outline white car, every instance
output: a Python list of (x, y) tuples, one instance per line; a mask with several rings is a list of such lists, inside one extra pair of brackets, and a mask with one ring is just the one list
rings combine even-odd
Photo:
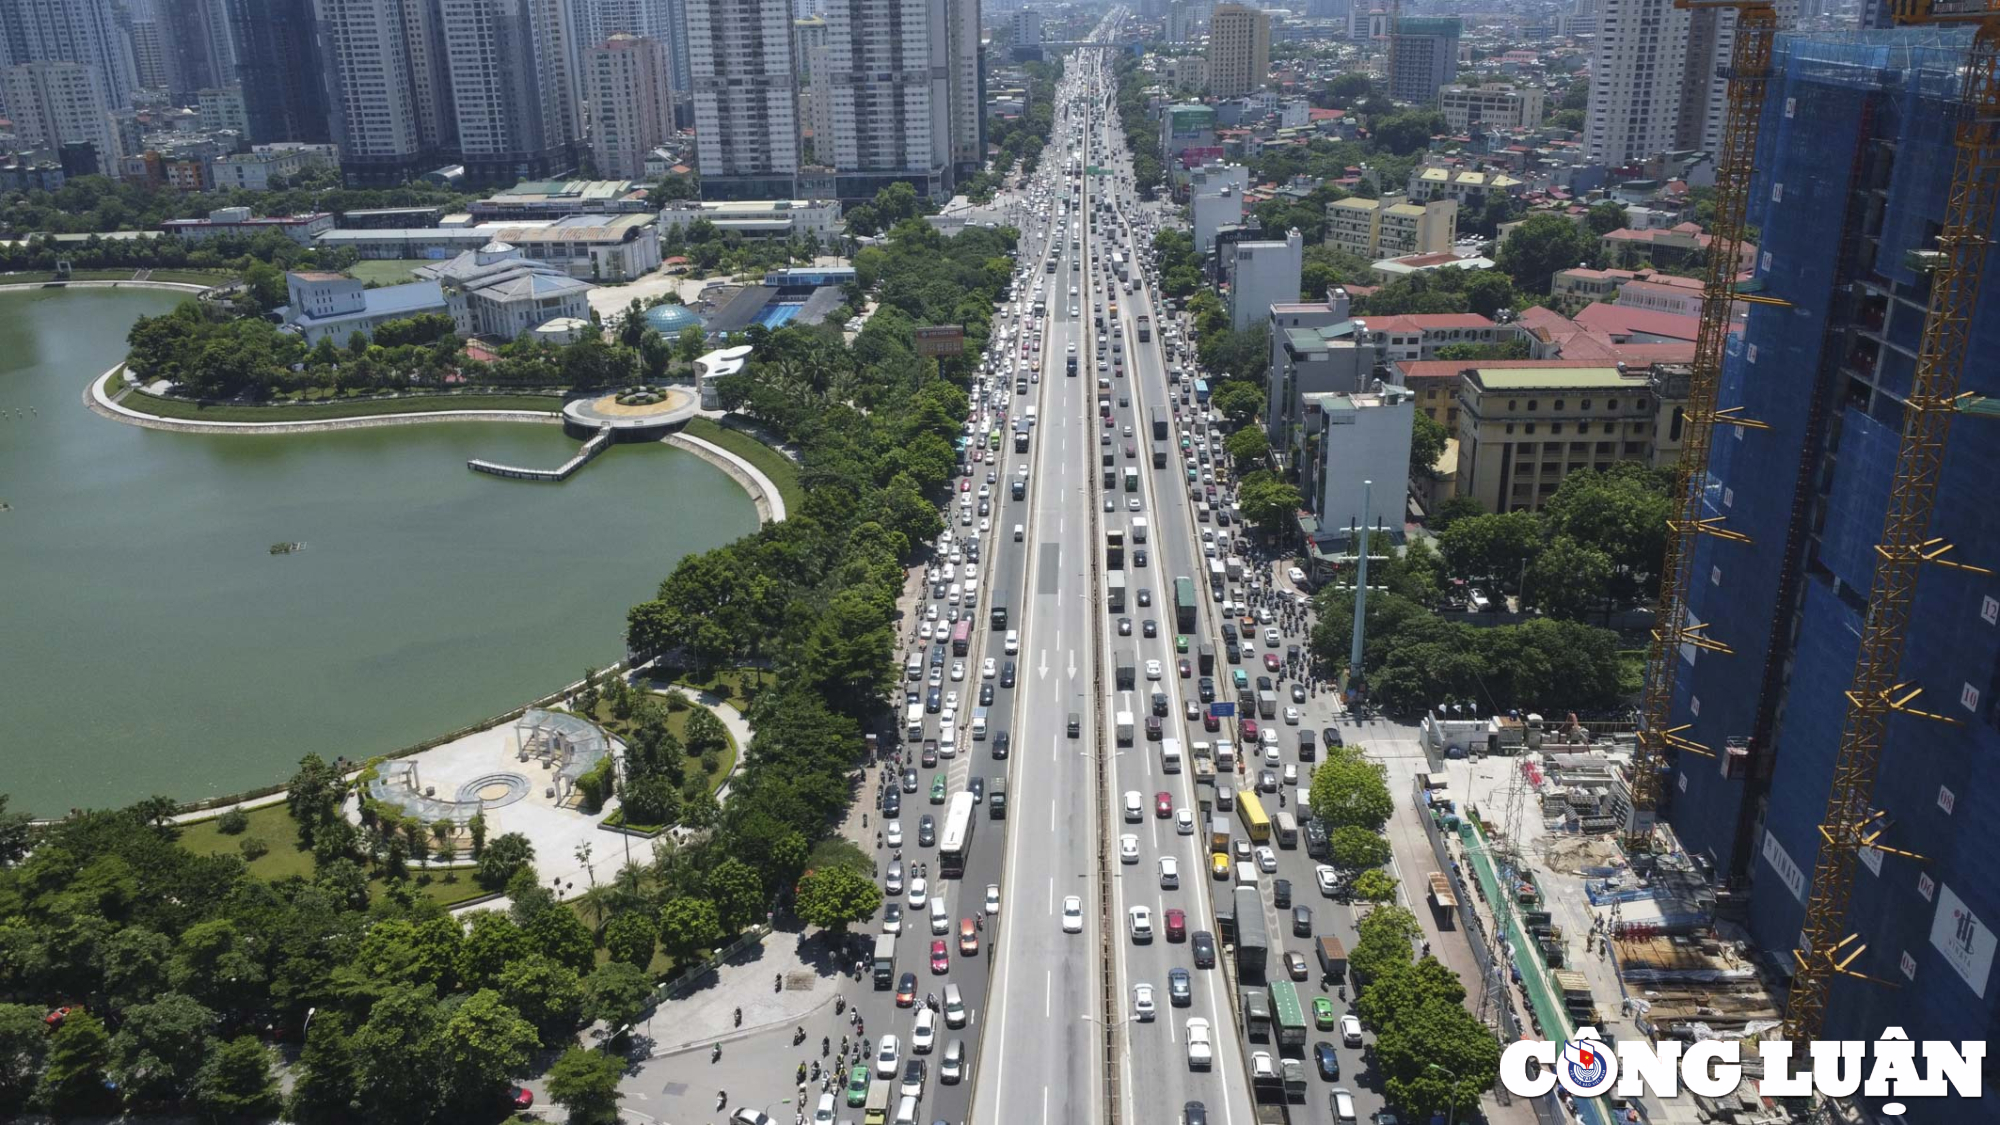
[(1300, 713), (1298, 707), (1289, 705), (1284, 709), (1283, 718), (1284, 723), (1288, 725), (1298, 725), (1300, 721)]
[(994, 658), (988, 657), (983, 660), (981, 674), (983, 679), (994, 679), (997, 675), (997, 662)]
[(899, 819), (888, 821), (885, 827), (885, 840), (887, 845), (893, 848), (901, 848), (903, 841), (903, 830)]
[[(1274, 741), (1263, 746), (1264, 754), (1264, 763), (1267, 767), (1276, 768), (1281, 764), (1281, 754)], [(1260, 742), (1263, 742), (1262, 733), (1272, 733), (1275, 737), (1275, 732), (1269, 730), (1269, 727), (1260, 732)]]
[(1337, 886), (1337, 872), (1332, 866), (1322, 864), (1315, 867), (1314, 871), (1316, 884), (1322, 895), (1330, 897), (1334, 894)]
[(1128, 822), (1140, 822), (1143, 818), (1143, 808), (1141, 794), (1136, 789), (1124, 793), (1122, 803), (1124, 820)]
[(1200, 1017), (1191, 1017), (1185, 1023), (1189, 1069), (1206, 1070), (1212, 1066), (1213, 1054), (1208, 1021)]
[(961, 681), (965, 678), (966, 668), (964, 661), (954, 661), (951, 667), (950, 679), (955, 682)]
[(979, 520), (978, 526), (978, 530), (983, 533), (991, 531), (991, 521), (990, 517), (984, 517)]
[(1299, 771), (1296, 763), (1289, 763), (1283, 766), (1282, 775), (1282, 783), (1287, 786), (1297, 786), (1299, 778)]
[(1162, 662), (1156, 659), (1148, 659), (1145, 667), (1147, 680), (1159, 681), (1162, 674)]
[(988, 884), (985, 891), (984, 912), (988, 915), (997, 915), (1000, 903), (1000, 889), (998, 884)]
[(1172, 856), (1162, 856), (1159, 860), (1159, 876), (1161, 889), (1177, 889), (1179, 885), (1179, 880), (1177, 859)]
[(1145, 943), (1152, 941), (1153, 931), (1150, 909), (1142, 905), (1133, 905), (1128, 911), (1132, 939), (1136, 943)]
[(1148, 1022), (1154, 1019), (1157, 1012), (1152, 985), (1145, 983), (1135, 984), (1133, 989), (1134, 1001), (1133, 1011), (1135, 1019), (1144, 1022)]
[(895, 935), (900, 934), (902, 927), (902, 911), (901, 904), (894, 901), (884, 903), (882, 928), (884, 933)]
[(1268, 846), (1260, 846), (1255, 849), (1256, 864), (1261, 872), (1268, 873), (1274, 873), (1277, 868), (1277, 862), (1274, 850)]
[(1081, 933), (1083, 926), (1083, 919), (1081, 899), (1077, 896), (1065, 896), (1062, 905), (1062, 928), (1065, 933)]
[(1139, 857), (1138, 837), (1133, 834), (1122, 834), (1119, 839), (1119, 850), (1121, 863), (1128, 864), (1136, 864)]
[(896, 1077), (901, 1057), (899, 1039), (893, 1035), (885, 1035), (880, 1038), (875, 1065), (876, 1077), (883, 1079), (892, 1079)]
[(1268, 1080), (1277, 1078), (1277, 1068), (1272, 1056), (1267, 1052), (1260, 1051), (1252, 1053), (1251, 1064), (1251, 1073), (1253, 1081), (1261, 1079)]
[(1358, 1047), (1362, 1045), (1362, 1026), (1357, 1017), (1350, 1013), (1342, 1016), (1340, 1020), (1340, 1031), (1343, 1044), (1350, 1047)]
[(938, 604), (934, 602), (927, 605), (925, 616), (927, 621), (934, 622), (938, 620), (940, 613), (940, 608)]
[(1184, 807), (1175, 810), (1176, 833), (1185, 836), (1194, 835), (1195, 823), (1194, 815), (1191, 809)]
[(1266, 647), (1275, 649), (1279, 647), (1280, 643), (1280, 637), (1277, 629), (1273, 628), (1266, 628), (1264, 632), (1264, 639)]
[(919, 632), (919, 637), (923, 640), (929, 640), (933, 638), (933, 623), (929, 620), (925, 620), (920, 623)]
[(927, 882), (921, 875), (911, 878), (907, 898), (908, 904), (911, 909), (922, 909), (925, 905), (927, 898)]
[(1019, 650), (1020, 638), (1018, 630), (1010, 630), (1005, 634), (1004, 650), (1007, 655), (1017, 655)]
[(928, 1054), (935, 1045), (938, 1017), (936, 1012), (928, 1008), (922, 1008), (918, 1012), (913, 1033), (912, 1051), (917, 1054)]

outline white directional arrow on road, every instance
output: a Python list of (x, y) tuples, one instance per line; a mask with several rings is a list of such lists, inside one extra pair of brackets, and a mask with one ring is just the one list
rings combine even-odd
[(1041, 652), (1041, 657), (1038, 669), (1038, 678), (1045, 678), (1048, 672), (1047, 652), (1044, 648)]
[(1074, 650), (1069, 651), (1068, 677), (1074, 679), (1077, 674), (1077, 669)]

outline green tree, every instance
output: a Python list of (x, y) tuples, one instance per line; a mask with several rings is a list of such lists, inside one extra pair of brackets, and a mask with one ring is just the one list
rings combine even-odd
[(1393, 812), (1393, 801), (1388, 790), (1381, 766), (1351, 752), (1331, 754), (1314, 772), (1309, 797), (1313, 813), (1333, 830), (1352, 825), (1373, 832), (1379, 830)]
[(1596, 239), (1585, 226), (1553, 214), (1544, 213), (1530, 216), (1508, 234), (1499, 249), (1499, 265), (1512, 277), (1515, 287), (1528, 293), (1541, 294), (1549, 292), (1552, 278), (1557, 271), (1588, 264), (1596, 257)]
[(598, 966), (585, 980), (585, 1012), (590, 1019), (603, 1022), (614, 1028), (621, 1028), (630, 1024), (645, 1011), (652, 998), (654, 987), (650, 977), (641, 969), (623, 961), (611, 961)]
[(1421, 929), (1411, 911), (1399, 906), (1376, 906), (1357, 922), (1357, 941), (1350, 953), (1349, 968), (1365, 982), (1371, 982), (1382, 974), (1407, 965), (1414, 960), (1413, 942), (1421, 933)]
[(625, 1063), (618, 1055), (572, 1046), (551, 1065), (545, 1079), (550, 1099), (567, 1108), (571, 1125), (610, 1125), (617, 1121), (618, 1090)]
[(876, 597), (859, 590), (845, 590), (835, 595), (814, 623), (800, 660), (821, 697), (839, 702), (845, 710), (871, 710), (877, 706), (894, 674), (891, 663), (895, 645), (894, 629), (885, 606)]
[(1417, 1114), (1427, 1115), (1439, 1112), (1469, 1113), (1497, 1078), (1501, 1046), (1491, 1030), (1479, 1023), (1460, 1004), (1434, 999), (1413, 1010), (1404, 1012), (1377, 1033), (1376, 1052), (1384, 1074), (1384, 1093), (1391, 1103)]
[(13, 866), (25, 857), (32, 842), (32, 818), (26, 813), (11, 813), (7, 811), (8, 794), (0, 793), (0, 868)]
[(370, 1009), (367, 1018), (350, 1039), (356, 1077), (354, 1088), (364, 1119), (393, 1122), (397, 1125), (420, 1125), (431, 1120), (456, 1094), (446, 1065), (443, 1010), (428, 985), (403, 985), (386, 990)]
[(611, 958), (643, 969), (649, 966), (656, 948), (658, 933), (654, 920), (647, 912), (634, 909), (614, 915), (605, 928), (604, 945)]
[(1225, 448), (1238, 468), (1242, 469), (1260, 464), (1270, 451), (1269, 443), (1263, 431), (1255, 426), (1247, 426), (1231, 434), (1225, 442)]
[(1265, 393), (1257, 386), (1249, 381), (1232, 379), (1224, 381), (1211, 388), (1210, 407), (1228, 419), (1236, 426), (1247, 425), (1265, 405)]
[(540, 1047), (540, 1040), (533, 1026), (491, 990), (482, 990), (456, 1003), (442, 1027), (440, 1052), (445, 1084), (452, 1094), (451, 1104), (470, 1107), (497, 1103), (510, 1079), (527, 1070), (532, 1053)]
[(703, 955), (723, 938), (723, 932), (718, 912), (714, 903), (706, 899), (686, 896), (670, 899), (661, 909), (660, 940), (665, 952), (678, 961), (687, 961)]
[(711, 869), (704, 880), (705, 894), (716, 906), (725, 934), (735, 934), (763, 920), (766, 912), (766, 895), (762, 880), (748, 864), (732, 857), (724, 860)]
[(1547, 542), (1529, 566), (1522, 593), (1523, 601), (1549, 616), (1576, 621), (1598, 607), (1608, 593), (1613, 569), (1609, 556), (1599, 548), (1581, 543), (1566, 535), (1558, 535)]
[(1389, 862), (1391, 851), (1388, 841), (1377, 833), (1359, 825), (1350, 824), (1335, 828), (1329, 835), (1329, 857), (1334, 866), (1355, 871), (1383, 866)]
[(1476, 497), (1468, 495), (1459, 495), (1448, 498), (1439, 504), (1437, 510), (1430, 515), (1429, 526), (1433, 533), (1440, 535), (1453, 523), (1462, 518), (1487, 514), (1483, 505)]
[(1413, 411), (1413, 429), (1409, 460), (1412, 477), (1427, 478), (1435, 475), (1434, 467), (1443, 455), (1447, 446), (1448, 434), (1445, 427), (1421, 411)]
[(1485, 584), (1496, 597), (1499, 587), (1513, 585), (1541, 547), (1541, 526), (1535, 514), (1523, 511), (1465, 517), (1454, 520), (1439, 536), (1439, 547), (1452, 575), (1470, 582)]
[(215, 1013), (185, 994), (169, 992), (126, 1011), (118, 1034), (112, 1040), (113, 1072), (128, 1097), (144, 1101), (177, 1102), (189, 1095), (208, 1049), (209, 1036), (217, 1021)]
[(475, 989), (490, 987), (499, 980), (508, 967), (537, 953), (532, 938), (508, 915), (492, 909), (471, 912), (467, 920), (468, 927), (460, 947), (458, 975), (467, 987)]
[(1297, 514), (1304, 506), (1304, 498), (1297, 487), (1281, 480), (1267, 470), (1247, 474), (1239, 481), (1237, 503), (1244, 519), (1266, 535), (1279, 536), (1295, 525)]
[(729, 742), (728, 732), (721, 720), (709, 708), (701, 707), (689, 712), (685, 730), (685, 753), (697, 757), (713, 752), (721, 752), (727, 749)]
[(115, 1097), (105, 1085), (112, 1058), (110, 1040), (101, 1022), (88, 1012), (73, 1011), (51, 1037), (35, 1100), (42, 1109), (59, 1121), (102, 1112), (115, 1105)]
[(534, 848), (528, 838), (520, 833), (506, 833), (488, 842), (479, 856), (476, 878), (480, 885), (490, 890), (503, 889), (515, 873), (527, 867), (534, 858)]
[(795, 908), (800, 917), (810, 923), (837, 932), (844, 932), (848, 926), (872, 916), (881, 906), (882, 894), (875, 882), (859, 871), (844, 865), (834, 865), (810, 871), (799, 881)]
[(522, 923), (522, 928), (535, 952), (580, 973), (589, 971), (595, 962), (595, 940), (589, 928), (575, 911), (564, 905), (552, 903), (531, 913)]
[(1569, 474), (1544, 505), (1542, 514), (1550, 537), (1566, 536), (1605, 553), (1613, 567), (1607, 591), (1619, 600), (1634, 600), (1656, 594), (1671, 501), (1668, 494), (1671, 483), (1670, 470), (1655, 470), (1638, 463), (1620, 463), (1604, 474), (1590, 469)]
[(299, 768), (288, 782), (286, 795), (287, 805), (297, 826), (301, 847), (311, 848), (321, 827), (339, 814), (339, 807), (345, 792), (345, 782), (334, 769), (316, 754), (309, 754), (300, 760)]
[(1394, 897), (1397, 880), (1381, 867), (1362, 872), (1354, 878), (1351, 884), (1351, 891), (1354, 896), (1364, 902), (1379, 903), (1388, 901)]
[(272, 1051), (254, 1036), (244, 1035), (227, 1041), (214, 1048), (202, 1065), (195, 1081), (195, 1101), (210, 1117), (262, 1119), (274, 1116), (282, 1105), (280, 1091), (272, 1072)]
[(1616, 202), (1607, 200), (1594, 205), (1587, 211), (1586, 224), (1593, 234), (1600, 236), (1629, 226), (1629, 219), (1624, 206)]
[(575, 970), (548, 957), (532, 956), (506, 966), (496, 984), (501, 1000), (534, 1026), (544, 1042), (554, 1043), (574, 1029), (581, 1015), (586, 998), (582, 979)]
[(317, 1014), (307, 1030), (305, 1044), (293, 1072), (293, 1086), (287, 1102), (287, 1116), (303, 1125), (336, 1125), (353, 1119), (353, 1105), (360, 1078), (360, 1059), (354, 1048), (346, 1015), (337, 1010)]
[(0, 1114), (16, 1113), (24, 1108), (33, 1091), (47, 1053), (50, 1039), (41, 1009), (19, 1004), (0, 1004)]
[(1414, 1011), (1433, 1001), (1454, 1004), (1461, 1003), (1466, 995), (1464, 986), (1451, 970), (1433, 957), (1425, 957), (1408, 964), (1386, 968), (1370, 978), (1367, 988), (1358, 996), (1354, 1007), (1356, 1014), (1375, 1027), (1387, 1027), (1401, 1013)]

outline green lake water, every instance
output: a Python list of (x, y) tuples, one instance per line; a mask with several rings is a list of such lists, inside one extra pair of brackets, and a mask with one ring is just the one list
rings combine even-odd
[[(156, 792), (187, 799), (281, 781), (305, 752), (360, 758), (408, 745), (534, 698), (620, 657), (625, 609), (649, 594), (683, 554), (723, 544), (756, 528), (751, 501), (725, 474), (693, 456), (655, 443), (615, 447), (562, 485), (510, 481), (467, 471), (469, 457), (533, 466), (560, 464), (578, 445), (553, 425), (457, 422), (287, 436), (188, 435), (139, 429), (89, 413), (80, 399), (87, 382), (120, 360), (131, 321), (173, 307), (177, 295), (143, 290), (0, 293), (0, 504), (0, 743), (0, 792), (12, 793), (12, 809), (54, 816), (74, 806), (117, 804)], [(270, 544), (303, 540), (305, 551), (272, 557)]]

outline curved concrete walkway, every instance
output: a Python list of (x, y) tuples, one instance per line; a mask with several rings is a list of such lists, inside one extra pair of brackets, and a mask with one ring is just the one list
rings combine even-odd
[(192, 283), (145, 280), (130, 280), (95, 279), (91, 280), (34, 282), (0, 282), (0, 292), (28, 291), (55, 288), (136, 288), (162, 290), (196, 294), (206, 292), (219, 287)]
[(788, 518), (785, 503), (775, 483), (747, 460), (732, 452), (703, 439), (682, 433), (674, 433), (660, 439), (665, 443), (695, 454), (715, 465), (733, 478), (751, 494), (761, 521), (776, 522)]
[(561, 424), (559, 411), (491, 410), (434, 411), (311, 420), (264, 422), (200, 422), (167, 418), (132, 409), (115, 401), (105, 390), (110, 378), (125, 366), (121, 364), (106, 371), (90, 384), (85, 395), (85, 404), (96, 413), (112, 419), (145, 428), (175, 432), (215, 434), (269, 434), (302, 433), (447, 421), (499, 421)]

